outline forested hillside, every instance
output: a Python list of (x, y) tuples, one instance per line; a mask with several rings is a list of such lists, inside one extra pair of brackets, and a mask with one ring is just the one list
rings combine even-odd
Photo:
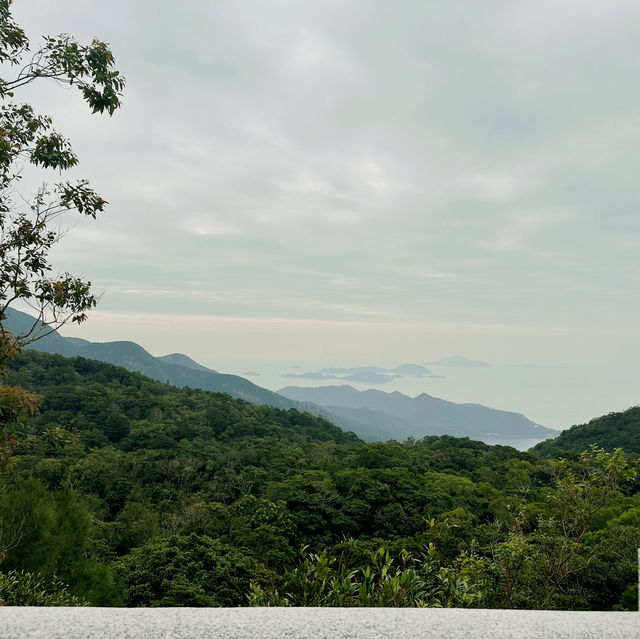
[[(13, 428), (14, 449), (2, 477), (0, 542), (5, 559), (0, 565), (0, 597), (8, 603), (34, 602), (24, 593), (48, 591), (48, 603), (88, 602), (97, 605), (421, 605), (603, 609), (635, 606), (636, 548), (640, 542), (640, 495), (633, 480), (633, 461), (619, 451), (612, 455), (593, 449), (576, 462), (551, 464), (514, 449), (445, 436), (413, 441), (366, 444), (322, 419), (295, 412), (257, 406), (216, 393), (171, 387), (120, 368), (89, 360), (26, 351), (13, 365), (7, 382), (39, 393), (43, 399), (38, 415)], [(576, 493), (578, 481), (590, 490)]]
[[(66, 32), (63, 3), (15, 2), (0, 2), (0, 605), (191, 606), (407, 606), (614, 610), (637, 609), (637, 549), (640, 545), (638, 409), (599, 418), (527, 453), (452, 436), (484, 433), (550, 435), (524, 418), (472, 405), (455, 406), (424, 394), (412, 399), (370, 392), (335, 403), (343, 430), (311, 406), (205, 367), (179, 353), (157, 358), (132, 341), (98, 343), (60, 336), (54, 329), (86, 321), (99, 299), (86, 274), (109, 296), (108, 313), (183, 336), (185, 347), (240, 361), (378, 357), (425, 352), (459, 342), (479, 353), (535, 358), (527, 367), (574, 361), (577, 352), (607, 353), (605, 375), (635, 361), (618, 346), (635, 340), (635, 301), (628, 288), (638, 263), (633, 221), (637, 206), (635, 84), (638, 16), (607, 7), (585, 21), (576, 12), (528, 10), (528, 3), (474, 3), (473, 14), (451, 3), (391, 3), (365, 11), (355, 3), (341, 3), (339, 14), (327, 4), (236, 3), (134, 3), (146, 20), (120, 19), (117, 3), (95, 3), (70, 18), (83, 35), (105, 24), (108, 32), (85, 43)], [(125, 121), (90, 134), (73, 95), (94, 114), (113, 115), (121, 108), (125, 83), (108, 41), (121, 42), (138, 88)], [(391, 384), (394, 375), (430, 375), (423, 364), (324, 370), (293, 376)], [(90, 160), (91, 175), (103, 175), (112, 196), (84, 180), (72, 142), (54, 123), (60, 115)], [(456, 356), (438, 361), (441, 366), (480, 368), (486, 364)], [(552, 377), (541, 386), (518, 385), (544, 403)], [(85, 225), (103, 214), (110, 198), (118, 202), (106, 225)], [(586, 375), (577, 398), (596, 386)], [(49, 99), (44, 87), (66, 89)]]
[(555, 438), (541, 442), (533, 448), (532, 452), (543, 457), (571, 452), (578, 453), (596, 441), (608, 451), (620, 446), (630, 453), (640, 453), (640, 407), (634, 406), (623, 412), (612, 413), (592, 420), (588, 424), (576, 425), (562, 432)]

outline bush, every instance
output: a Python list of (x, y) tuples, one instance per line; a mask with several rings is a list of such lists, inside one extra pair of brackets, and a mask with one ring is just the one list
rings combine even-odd
[(12, 606), (85, 606), (89, 603), (82, 598), (68, 592), (68, 586), (56, 578), (46, 579), (39, 574), (21, 571), (12, 571), (5, 573), (0, 573), (0, 599), (5, 605)]

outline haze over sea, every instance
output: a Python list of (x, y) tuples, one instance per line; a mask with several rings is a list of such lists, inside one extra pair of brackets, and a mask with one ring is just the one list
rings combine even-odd
[[(227, 361), (223, 362), (201, 362), (221, 372), (228, 372), (246, 377), (255, 383), (271, 390), (277, 390), (286, 386), (319, 386), (348, 384), (359, 390), (374, 388), (387, 392), (397, 391), (412, 396), (424, 393), (458, 403), (478, 403), (493, 408), (521, 413), (538, 424), (561, 430), (610, 412), (623, 410), (637, 403), (637, 382), (640, 367), (625, 366), (613, 369), (595, 365), (563, 366), (494, 365), (482, 367), (439, 366), (434, 364), (425, 364), (435, 377), (399, 376), (387, 383), (377, 385), (334, 379), (314, 380), (291, 376), (333, 367), (349, 367), (350, 363), (322, 361), (286, 362)], [(540, 440), (515, 440), (512, 445), (524, 450)], [(405, 362), (379, 362), (372, 358), (371, 365), (393, 368)], [(360, 362), (352, 366), (364, 365)]]

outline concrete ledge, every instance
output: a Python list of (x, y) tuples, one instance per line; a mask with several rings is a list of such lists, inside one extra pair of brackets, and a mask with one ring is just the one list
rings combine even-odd
[(602, 639), (638, 639), (640, 635), (640, 612), (571, 612), (492, 610), (344, 608), (174, 608), (138, 609), (90, 608), (36, 608), (0, 607), (0, 636), (4, 639), (239, 639), (249, 638), (284, 639), (402, 638), (465, 639)]

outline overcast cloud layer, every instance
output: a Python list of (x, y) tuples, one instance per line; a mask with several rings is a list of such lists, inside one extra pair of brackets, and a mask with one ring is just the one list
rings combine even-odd
[[(15, 0), (15, 16), (35, 39), (40, 33), (70, 32), (85, 40), (97, 35), (110, 42), (128, 82), (123, 109), (111, 119), (89, 116), (74, 91), (46, 85), (25, 96), (53, 114), (81, 157), (79, 176), (88, 176), (111, 204), (100, 221), (78, 223), (68, 234), (56, 258), (62, 267), (88, 276), (103, 293), (100, 310), (86, 327), (91, 339), (129, 337), (162, 351), (183, 350), (214, 366), (216, 353), (284, 357), (331, 355), (333, 364), (421, 361), (460, 352), (470, 357), (546, 363), (636, 360), (640, 314), (639, 288), (640, 4), (635, 0), (589, 3), (579, 0), (427, 1), (318, 0), (159, 1)], [(170, 321), (176, 340), (163, 348), (152, 327)], [(246, 332), (223, 329), (235, 317), (244, 317)]]

